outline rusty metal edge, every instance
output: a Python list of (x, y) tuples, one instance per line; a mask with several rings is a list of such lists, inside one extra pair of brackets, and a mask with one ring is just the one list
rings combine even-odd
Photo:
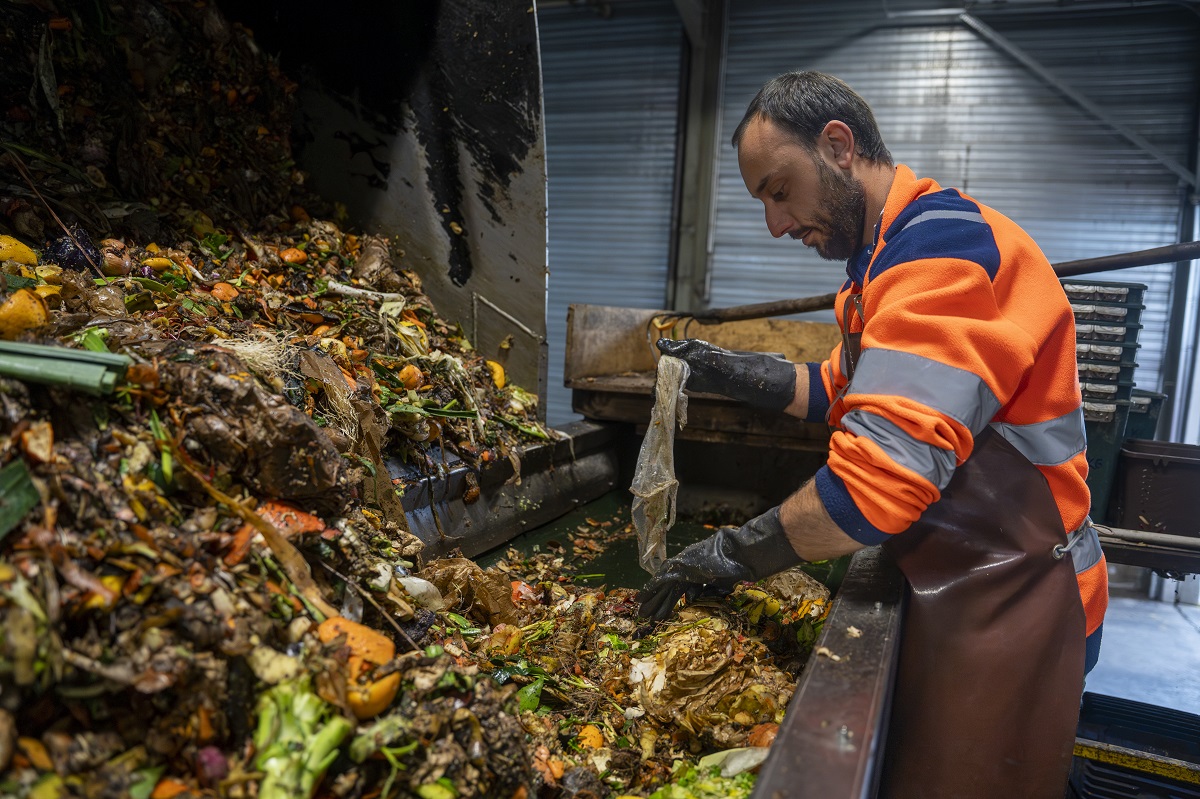
[[(854, 798), (875, 796), (881, 770), (897, 662), (905, 592), (903, 577), (889, 556), (878, 548), (867, 548), (855, 554), (771, 750), (756, 783), (752, 799), (791, 799), (795, 797)], [(850, 627), (862, 632), (857, 638), (850, 631)]]

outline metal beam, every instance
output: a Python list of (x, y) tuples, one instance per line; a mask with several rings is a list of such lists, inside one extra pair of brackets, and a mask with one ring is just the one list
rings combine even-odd
[(668, 309), (692, 310), (704, 307), (707, 301), (711, 247), (711, 231), (716, 190), (718, 151), (721, 144), (717, 139), (721, 115), (725, 53), (725, 27), (729, 0), (709, 0), (704, 6), (701, 39), (689, 39), (687, 84), (684, 88), (686, 107), (683, 118), (682, 157), (678, 174), (677, 235), (666, 300)]
[(705, 0), (674, 0), (674, 4), (683, 24), (689, 43), (695, 46), (703, 44), (703, 20), (705, 9)]
[[(1197, 290), (1194, 261), (1181, 259), (1175, 271), (1166, 351), (1164, 357), (1164, 392), (1168, 395), (1161, 413), (1159, 431), (1165, 431), (1169, 441), (1185, 441), (1188, 416), (1192, 402), (1198, 364), (1196, 357), (1197, 347), (1200, 342), (1200, 313), (1196, 305)], [(1182, 206), (1180, 238), (1200, 239), (1200, 198), (1193, 189)], [(1200, 101), (1196, 108), (1195, 147), (1193, 157), (1197, 180), (1200, 185)]]
[[(1181, 395), (1180, 386), (1188, 387), (1195, 364), (1184, 362), (1182, 356), (1185, 349), (1185, 338), (1196, 323), (1195, 318), (1188, 318), (1196, 312), (1188, 305), (1192, 267), (1192, 259), (1182, 258), (1175, 263), (1169, 300), (1170, 304), (1160, 376), (1160, 391), (1167, 395), (1161, 411), (1158, 430), (1166, 435), (1167, 440), (1179, 441), (1182, 430), (1176, 426), (1176, 408), (1187, 405), (1187, 398)], [(1195, 238), (1195, 207), (1185, 201), (1181, 204), (1180, 239)]]
[(969, 28), (982, 38), (1012, 58), (1084, 111), (1139, 148), (1174, 173), (1190, 186), (1197, 187), (1197, 176), (1189, 169), (1162, 151), (1142, 136), (1108, 114), (1102, 109), (1002, 35), (971, 14), (963, 12), (956, 17), (957, 21)]

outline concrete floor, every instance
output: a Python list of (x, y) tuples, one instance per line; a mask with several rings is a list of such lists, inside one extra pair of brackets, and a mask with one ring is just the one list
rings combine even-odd
[(1098, 664), (1087, 678), (1085, 691), (1139, 701), (1200, 715), (1200, 606), (1156, 601), (1131, 591), (1112, 591), (1103, 630), (1103, 641)]

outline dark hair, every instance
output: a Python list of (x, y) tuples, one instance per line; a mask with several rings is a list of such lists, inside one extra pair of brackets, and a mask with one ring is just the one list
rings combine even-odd
[(811, 150), (815, 149), (817, 138), (829, 121), (839, 120), (845, 123), (854, 134), (856, 154), (876, 163), (893, 165), (892, 157), (883, 141), (873, 114), (865, 100), (840, 79), (820, 72), (787, 72), (766, 83), (750, 103), (732, 138), (732, 145), (737, 148), (750, 122), (758, 116), (771, 121), (792, 134), (802, 145)]

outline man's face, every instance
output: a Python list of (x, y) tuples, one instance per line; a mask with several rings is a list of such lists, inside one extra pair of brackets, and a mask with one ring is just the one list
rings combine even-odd
[(847, 260), (861, 247), (865, 222), (866, 194), (861, 181), (834, 165), (829, 155), (822, 152), (818, 143), (818, 153), (812, 153), (777, 125), (760, 117), (750, 123), (739, 145), (738, 156), (742, 176), (750, 194), (764, 202), (767, 228), (776, 239), (786, 234), (812, 248), (825, 260)]

